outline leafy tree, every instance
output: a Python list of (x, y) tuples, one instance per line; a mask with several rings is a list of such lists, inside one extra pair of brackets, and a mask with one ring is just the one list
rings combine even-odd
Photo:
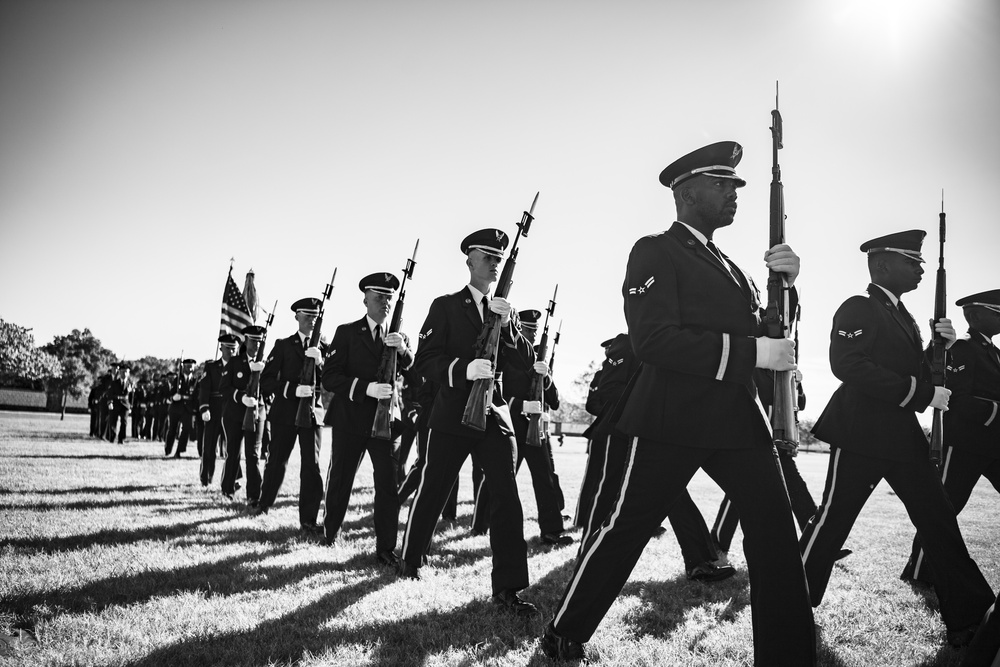
[(36, 389), (46, 379), (59, 376), (60, 371), (58, 360), (50, 354), (34, 346), (34, 339), (30, 329), (0, 319), (0, 386)]
[(110, 365), (116, 361), (114, 353), (104, 347), (89, 329), (80, 330), (74, 329), (70, 334), (63, 336), (56, 336), (51, 343), (45, 345), (42, 349), (57, 359), (61, 367), (61, 376), (48, 382), (48, 390), (57, 394), (64, 418), (65, 406), (69, 395), (77, 398), (87, 392), (97, 376), (105, 372)]

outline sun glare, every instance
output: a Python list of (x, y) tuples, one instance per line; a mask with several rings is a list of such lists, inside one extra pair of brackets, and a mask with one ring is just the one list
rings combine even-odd
[(883, 45), (890, 56), (896, 57), (905, 56), (910, 48), (918, 48), (921, 40), (931, 38), (930, 30), (954, 2), (950, 0), (839, 0), (829, 4), (839, 27), (852, 30), (855, 38), (867, 38)]

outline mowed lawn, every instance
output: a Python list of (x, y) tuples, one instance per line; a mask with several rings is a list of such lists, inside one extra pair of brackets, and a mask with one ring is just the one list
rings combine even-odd
[[(0, 665), (548, 665), (537, 644), (572, 571), (576, 547), (549, 548), (539, 542), (529, 473), (523, 468), (519, 477), (532, 584), (523, 594), (541, 608), (543, 617), (524, 621), (495, 610), (490, 603), (490, 553), (488, 537), (470, 537), (471, 485), (468, 463), (462, 474), (458, 521), (440, 525), (432, 555), (420, 581), (402, 580), (375, 565), (370, 466), (363, 462), (340, 544), (332, 548), (306, 540), (297, 529), (297, 449), (276, 506), (267, 516), (247, 517), (242, 504), (224, 500), (216, 486), (201, 488), (192, 444), (185, 460), (164, 459), (161, 443), (134, 442), (118, 445), (87, 438), (87, 416), (0, 412), (0, 635), (27, 638), (0, 646)], [(908, 553), (912, 530), (903, 507), (884, 483), (876, 489), (848, 541), (855, 554), (837, 564), (824, 604), (817, 610), (821, 666), (959, 665), (961, 652), (947, 647), (934, 593), (913, 589), (897, 579)], [(753, 664), (748, 584), (738, 531), (730, 557), (740, 574), (716, 585), (688, 582), (673, 534), (651, 540), (625, 589), (588, 645), (592, 665), (736, 666)], [(960, 519), (970, 550), (994, 588), (1000, 585), (1000, 496), (982, 481)], [(574, 509), (586, 458), (584, 440), (569, 437), (554, 453), (569, 514)], [(711, 480), (699, 472), (689, 488), (710, 525), (723, 494)], [(821, 495), (828, 455), (803, 452), (796, 460), (816, 500)], [(323, 470), (330, 454), (328, 430), (323, 441)], [(408, 504), (401, 514), (400, 541)]]

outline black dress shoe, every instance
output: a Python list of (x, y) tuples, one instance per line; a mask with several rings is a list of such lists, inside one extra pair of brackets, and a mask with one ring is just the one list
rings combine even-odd
[(420, 578), (419, 567), (414, 566), (404, 561), (399, 560), (398, 575), (401, 578), (419, 580)]
[(268, 508), (259, 504), (254, 504), (248, 507), (248, 514), (251, 516), (256, 516), (268, 513)]
[(305, 533), (312, 535), (322, 536), (325, 531), (324, 526), (319, 524), (300, 522), (300, 530)]
[(399, 560), (395, 553), (387, 551), (376, 552), (376, 557), (377, 563), (381, 566), (393, 568), (398, 568)]
[(483, 536), (487, 534), (487, 530), (483, 529), (472, 529), (471, 531), (471, 535), (476, 536)]
[(546, 544), (557, 546), (563, 546), (572, 544), (574, 540), (571, 536), (560, 533), (547, 533), (540, 536), (541, 541)]
[(566, 660), (584, 660), (586, 656), (583, 643), (577, 642), (558, 635), (555, 631), (551, 622), (547, 627), (541, 639), (540, 646), (543, 653), (551, 659), (559, 661)]
[(652, 532), (653, 537), (659, 537), (666, 533), (667, 529), (661, 525), (662, 526), (657, 526), (657, 528)]
[(533, 604), (522, 599), (518, 596), (517, 592), (511, 589), (505, 589), (493, 595), (491, 599), (494, 604), (514, 613), (519, 616), (535, 616), (539, 614), (537, 607)]
[(835, 554), (834, 561), (838, 561), (852, 554), (854, 552), (850, 549), (846, 548), (842, 548)]
[(735, 568), (729, 565), (719, 566), (711, 562), (704, 562), (694, 567), (687, 571), (687, 578), (690, 580), (703, 582), (707, 583), (720, 581), (734, 576), (736, 572)]

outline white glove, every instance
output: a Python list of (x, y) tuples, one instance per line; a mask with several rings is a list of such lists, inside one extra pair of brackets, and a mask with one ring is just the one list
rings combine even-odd
[(242, 403), (246, 406), (250, 408), (255, 408), (257, 405), (257, 399), (252, 396), (244, 396), (242, 399)]
[(466, 370), (466, 378), (470, 381), (481, 379), (491, 378), (493, 375), (492, 363), (486, 359), (474, 359), (468, 366)]
[(501, 316), (501, 321), (502, 325), (507, 325), (510, 321), (512, 308), (508, 301), (501, 297), (493, 297), (488, 303), (489, 310)]
[(394, 332), (394, 333), (387, 333), (383, 341), (385, 346), (396, 348), (399, 352), (405, 349), (405, 343), (402, 335)]
[(542, 414), (542, 403), (539, 401), (523, 401), (522, 412), (524, 414)]
[(949, 399), (952, 391), (944, 387), (934, 386), (934, 396), (930, 403), (930, 407), (943, 411), (947, 411), (948, 409)]
[(210, 410), (205, 409), (207, 410), (202, 411), (201, 414), (201, 419), (206, 422), (210, 421), (211, 417)]
[(535, 373), (544, 376), (548, 376), (548, 364), (544, 361), (536, 361), (533, 365), (533, 369)]
[(932, 319), (930, 322), (932, 328), (936, 333), (940, 333), (945, 340), (945, 348), (948, 349), (952, 346), (957, 339), (957, 336), (950, 319), (946, 318), (941, 318), (936, 324)]
[(252, 372), (260, 372), (264, 370), (265, 364), (262, 362), (254, 361), (249, 362), (249, 367)]
[(780, 371), (788, 371), (797, 369), (794, 359), (794, 351), (795, 345), (793, 340), (784, 338), (776, 339), (761, 337), (756, 339), (756, 349), (757, 353), (755, 367)]
[(113, 409), (113, 402), (108, 401), (108, 409), (111, 410)]
[(379, 400), (391, 398), (392, 396), (393, 386), (388, 383), (376, 383), (372, 382), (367, 385), (366, 390), (366, 395)]
[(312, 385), (297, 385), (295, 392), (296, 397), (302, 398), (303, 397), (309, 397), (313, 396), (314, 392)]
[(182, 400), (182, 398), (181, 394), (174, 394), (172, 398), (173, 401), (176, 402)]
[(305, 350), (305, 355), (307, 358), (311, 358), (318, 364), (322, 362), (322, 356), (321, 352), (318, 347), (310, 347)]

